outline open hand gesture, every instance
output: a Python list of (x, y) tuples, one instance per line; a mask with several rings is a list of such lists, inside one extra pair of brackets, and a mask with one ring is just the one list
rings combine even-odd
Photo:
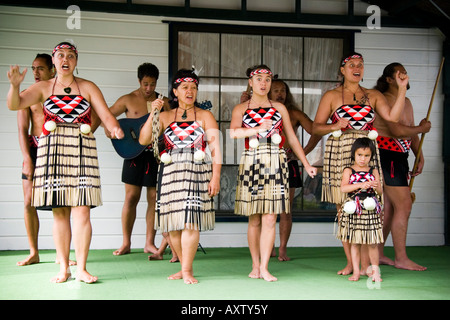
[(21, 73), (18, 65), (14, 65), (16, 66), (10, 66), (10, 70), (7, 72), (7, 76), (11, 84), (12, 85), (16, 87), (20, 85), (23, 81), (27, 72), (27, 68), (24, 69)]

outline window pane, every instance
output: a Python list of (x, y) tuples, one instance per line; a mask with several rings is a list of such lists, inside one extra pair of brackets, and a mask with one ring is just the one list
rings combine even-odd
[[(221, 172), (220, 184), (219, 203), (219, 210), (225, 211), (229, 211), (234, 212), (235, 197), (236, 191), (236, 186), (238, 171), (238, 166), (223, 166)], [(216, 215), (220, 215), (220, 213), (216, 213)]]
[(261, 36), (258, 35), (222, 34), (221, 51), (221, 72), (222, 70), (221, 76), (226, 77), (246, 77), (245, 73), (248, 67), (261, 63)]
[(337, 79), (340, 60), (343, 54), (343, 39), (325, 38), (305, 38), (305, 48), (304, 53), (305, 57), (305, 79), (312, 80), (329, 80), (333, 81)]
[(213, 114), (216, 120), (219, 120), (219, 79), (214, 79), (203, 77), (202, 78), (200, 74), (200, 80), (198, 94), (197, 99), (198, 103), (202, 104), (203, 102), (207, 101), (211, 102), (212, 106), (210, 110)]
[(264, 36), (264, 63), (271, 68), (274, 74), (278, 74), (279, 78), (284, 79), (302, 79), (303, 40), (304, 38), (298, 37)]
[[(201, 78), (197, 102), (209, 100), (213, 106), (211, 110), (217, 121), (221, 132), (223, 163), (221, 174), (221, 191), (214, 201), (218, 216), (233, 216), (238, 166), (244, 146), (244, 139), (229, 139), (229, 128), (232, 112), (236, 104), (240, 103), (242, 92), (247, 89), (248, 82), (245, 72), (251, 66), (263, 63), (268, 65), (274, 73), (288, 84), (296, 104), (310, 119), (314, 119), (320, 100), (324, 93), (336, 86), (340, 59), (347, 43), (343, 38), (334, 38), (334, 34), (328, 38), (311, 30), (311, 35), (301, 31), (297, 37), (291, 33), (286, 37), (282, 30), (278, 34), (243, 34), (241, 29), (235, 34), (233, 28), (224, 27), (219, 33), (204, 33), (200, 28), (199, 32), (187, 31), (178, 31), (177, 68), (189, 68), (194, 64)], [(303, 173), (303, 187), (295, 189), (292, 213), (296, 216), (334, 214), (335, 205), (321, 202), (323, 153), (327, 136), (319, 141), (312, 152), (307, 155), (308, 161), (319, 169), (315, 179), (311, 179)], [(296, 134), (303, 147), (307, 145), (310, 138), (310, 134), (300, 126)]]
[(230, 121), (232, 112), (234, 106), (240, 103), (240, 99), (243, 91), (247, 90), (248, 80), (246, 79), (223, 79), (221, 82), (221, 121)]
[(178, 37), (178, 69), (185, 68), (190, 68), (194, 65), (199, 72), (199, 76), (217, 76), (219, 72), (219, 34), (207, 33), (183, 32), (179, 32)]
[(325, 92), (332, 89), (336, 87), (338, 83), (336, 82), (312, 82), (304, 81), (303, 111), (313, 120), (314, 120), (320, 101), (322, 97)]

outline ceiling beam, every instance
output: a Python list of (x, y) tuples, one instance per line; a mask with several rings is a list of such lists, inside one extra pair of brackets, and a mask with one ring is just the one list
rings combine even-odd
[[(236, 10), (190, 7), (190, 0), (185, 0), (184, 6), (174, 6), (152, 5), (136, 4), (131, 0), (127, 0), (126, 3), (89, 1), (85, 0), (65, 0), (61, 1), (47, 0), (0, 0), (0, 4), (4, 5), (33, 7), (65, 10), (70, 5), (77, 5), (83, 10), (101, 12), (162, 16), (167, 17), (215, 20), (246, 21), (291, 24), (324, 25), (346, 26), (365, 27), (368, 16), (355, 16), (353, 10), (354, 0), (348, 0), (348, 15), (320, 14), (301, 13), (301, 0), (295, 0), (296, 10), (290, 13), (286, 12), (250, 11), (247, 8), (247, 0), (241, 0), (241, 10)], [(389, 27), (430, 27), (430, 25), (417, 24), (406, 17), (383, 17), (383, 25)]]

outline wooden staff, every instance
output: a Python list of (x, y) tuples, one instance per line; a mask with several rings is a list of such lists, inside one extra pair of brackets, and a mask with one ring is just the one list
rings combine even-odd
[[(434, 99), (437, 87), (443, 67), (444, 63), (445, 57), (443, 57), (441, 63), (437, 77), (435, 83), (433, 91), (428, 110), (426, 118), (427, 122), (428, 121), (431, 113), (432, 106)], [(416, 172), (421, 153), (422, 146), (424, 141), (425, 133), (422, 133), (419, 145), (415, 159), (414, 166), (413, 165), (412, 175)], [(412, 176), (410, 180), (409, 187), (411, 191), (412, 189), (413, 185), (415, 177), (416, 176)], [(411, 196), (413, 203), (415, 200), (415, 193), (411, 192)]]

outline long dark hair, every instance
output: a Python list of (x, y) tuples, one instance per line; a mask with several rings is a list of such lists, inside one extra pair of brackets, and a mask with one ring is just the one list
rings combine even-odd
[(389, 78), (387, 77), (393, 78), (396, 71), (395, 68), (403, 65), (397, 62), (393, 62), (388, 65), (384, 68), (383, 73), (378, 79), (375, 87), (374, 88), (382, 93), (386, 92), (389, 88), (389, 84), (386, 79)]
[[(299, 109), (294, 100), (293, 96), (287, 83), (284, 81), (278, 78), (277, 75), (275, 75), (272, 81), (271, 91), (274, 83), (278, 82), (284, 85), (286, 92), (286, 97), (284, 105), (285, 105), (288, 110), (299, 110)], [(269, 95), (270, 97), (270, 92)]]

